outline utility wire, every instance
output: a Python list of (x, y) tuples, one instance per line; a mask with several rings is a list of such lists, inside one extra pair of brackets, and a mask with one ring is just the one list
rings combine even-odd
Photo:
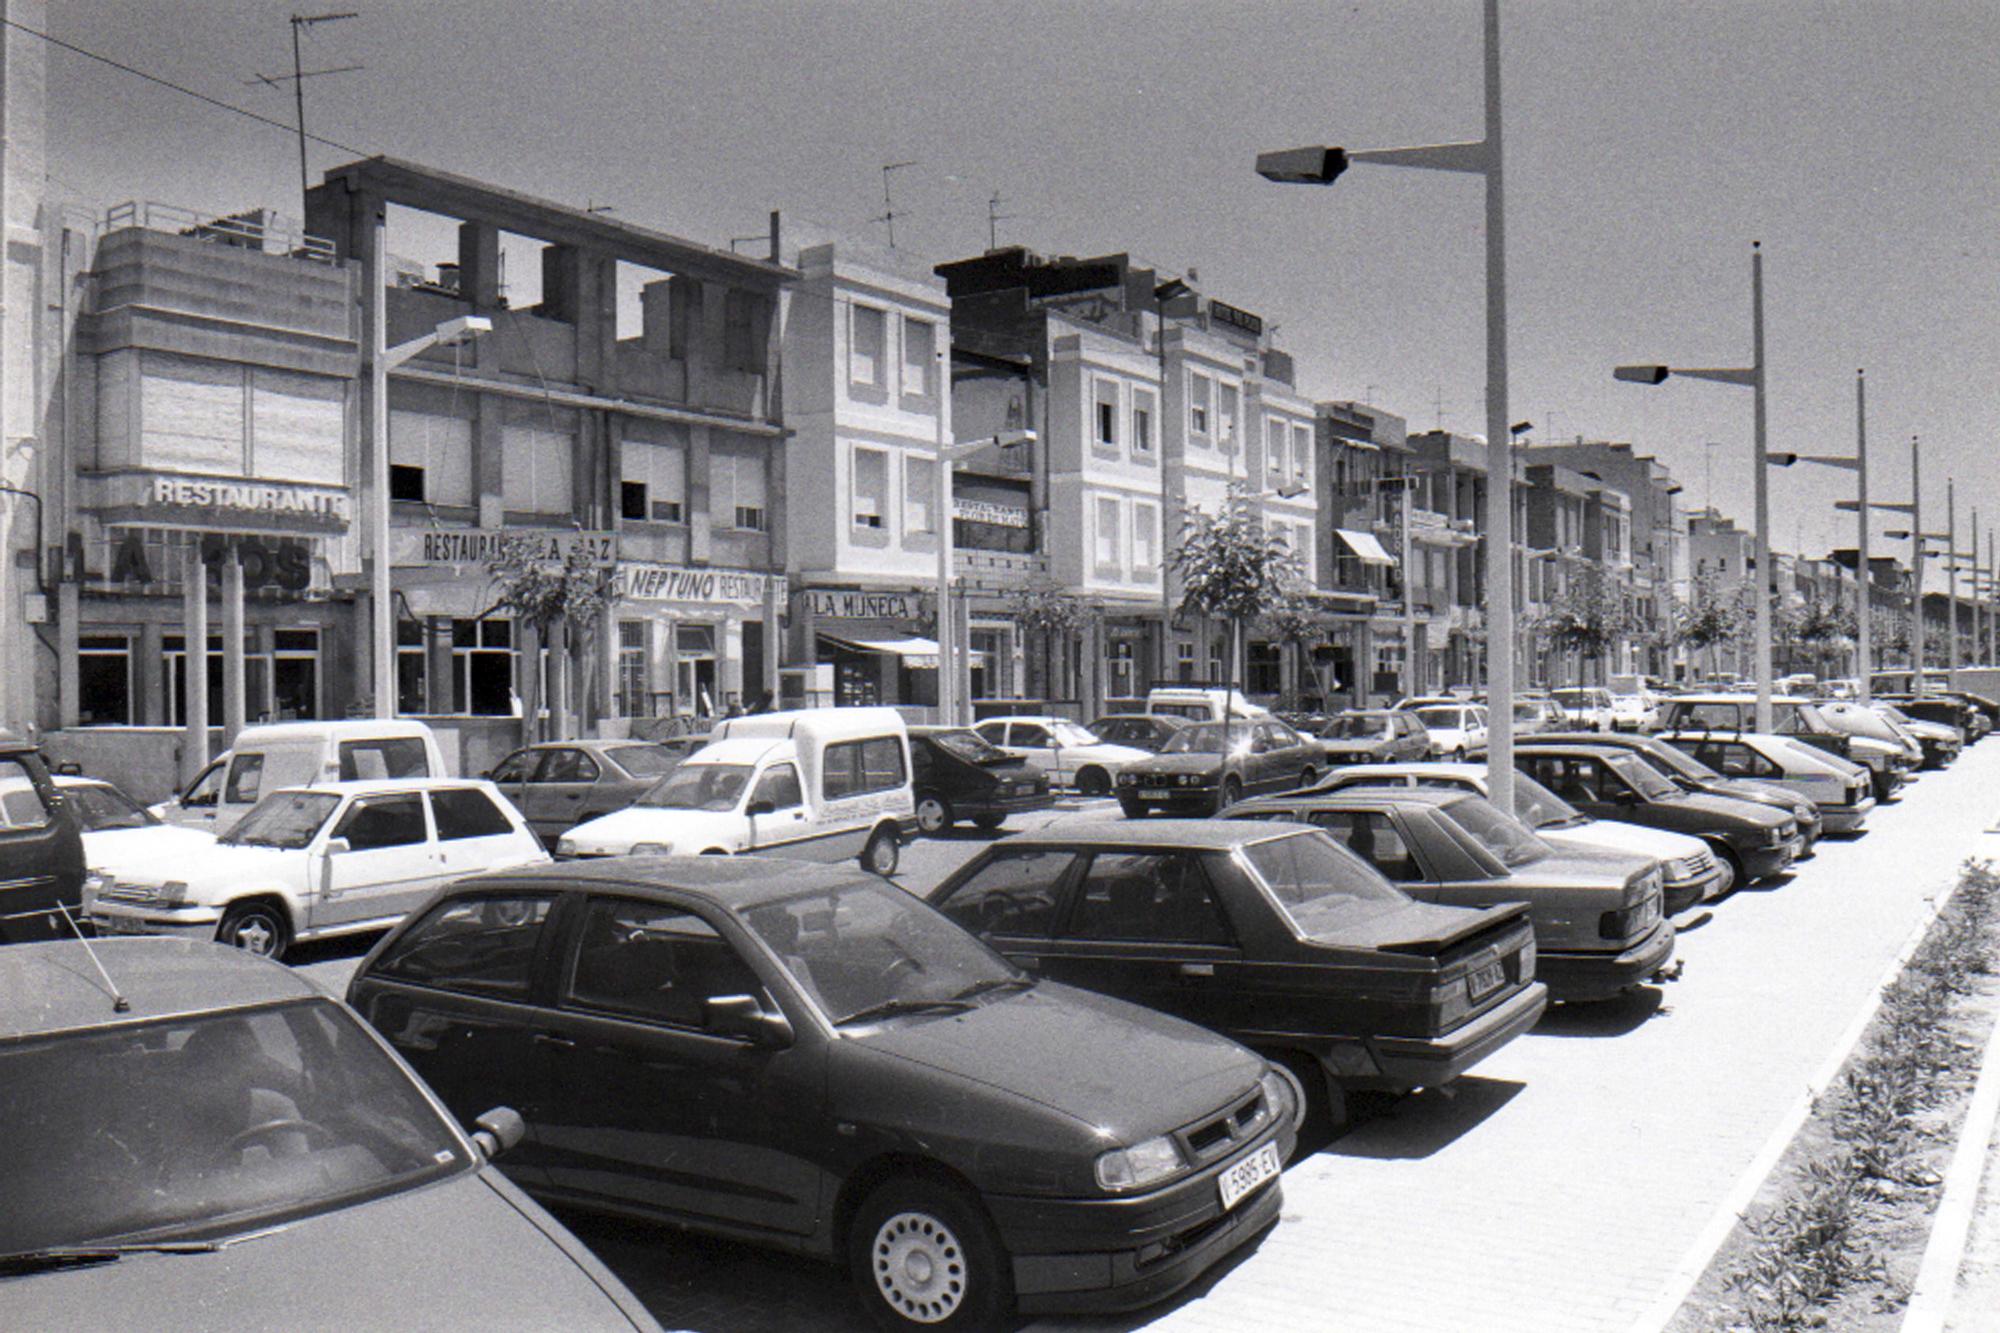
[[(291, 136), (297, 136), (297, 127), (233, 104), (71, 43), (12, 19), (0, 15), (0, 24), (44, 41), (56, 47), (185, 95), (212, 106), (281, 131)], [(371, 152), (314, 134), (307, 134), (306, 138), (320, 144), (362, 157), (373, 156)]]

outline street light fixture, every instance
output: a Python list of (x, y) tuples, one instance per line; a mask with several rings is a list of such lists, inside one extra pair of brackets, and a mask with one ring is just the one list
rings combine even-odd
[[(1856, 451), (1853, 457), (1781, 453), (1768, 455), (1772, 465), (1787, 467), (1802, 462), (1852, 471), (1857, 475), (1857, 499), (1853, 504), (1858, 530), (1857, 562), (1858, 612), (1858, 694), (1863, 705), (1871, 701), (1870, 675), (1872, 670), (1872, 589), (1866, 428), (1865, 423), (1865, 370), (1856, 371)], [(1846, 510), (1847, 502), (1839, 502), (1836, 507)]]
[(1512, 564), (1512, 442), (1507, 401), (1507, 352), (1501, 75), (1498, 0), (1483, 0), (1484, 138), (1477, 141), (1370, 150), (1349, 150), (1331, 146), (1297, 148), (1259, 154), (1256, 171), (1268, 181), (1329, 186), (1354, 162), (1482, 175), (1485, 181), (1486, 386), (1488, 491), (1486, 569), (1490, 641), (1500, 642), (1504, 651), (1488, 653), (1489, 735), (1488, 789), (1493, 802), (1502, 810), (1512, 809), (1513, 767), (1513, 656), (1514, 618)]
[(1768, 531), (1768, 455), (1761, 243), (1752, 241), (1753, 360), (1748, 368), (1681, 368), (1658, 364), (1620, 365), (1613, 370), (1615, 380), (1658, 386), (1674, 375), (1752, 388), (1754, 396), (1754, 554), (1756, 570), (1755, 630), (1756, 720), (1758, 732), (1772, 731), (1771, 678), (1771, 577)]
[[(937, 628), (938, 660), (937, 695), (940, 722), (945, 725), (959, 725), (961, 711), (954, 646), (955, 618), (951, 605), (951, 591), (953, 552), (952, 471), (956, 461), (987, 448), (1012, 448), (1033, 443), (1038, 436), (1030, 429), (1001, 432), (979, 440), (947, 444), (944, 439), (944, 395), (949, 393), (949, 383), (940, 385), (940, 404), (936, 421), (935, 527), (938, 544), (937, 567)], [(939, 352), (942, 363), (945, 353)]]

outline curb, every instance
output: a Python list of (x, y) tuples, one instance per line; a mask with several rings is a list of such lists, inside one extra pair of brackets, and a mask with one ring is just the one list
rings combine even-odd
[(1982, 1065), (1932, 1222), (1931, 1231), (1901, 1327), (1903, 1333), (1942, 1333), (1956, 1295), (1957, 1279), (1974, 1220), (1976, 1206), (1994, 1132), (2000, 1124), (2000, 1021), (1996, 1021), (1982, 1056)]
[(1657, 1298), (1631, 1325), (1632, 1333), (1662, 1333), (1688, 1298), (1715, 1257), (1748, 1210), (1756, 1195), (1811, 1113), (1814, 1104), (1838, 1076), (1879, 1011), (1885, 989), (1897, 979), (1935, 921), (1965, 880), (1962, 872), (1934, 899), (1884, 970), (1855, 1017), (1825, 1061), (1730, 1188), (1709, 1221), (1665, 1281)]

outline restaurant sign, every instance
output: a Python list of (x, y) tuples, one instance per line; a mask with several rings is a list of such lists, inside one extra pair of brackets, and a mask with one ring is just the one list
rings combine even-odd
[(677, 603), (723, 607), (762, 608), (768, 591), (781, 603), (788, 597), (786, 576), (746, 570), (624, 562), (617, 565), (613, 596), (626, 602)]
[(344, 489), (304, 484), (136, 472), (103, 476), (89, 505), (104, 525), (219, 532), (235, 534), (300, 532), (335, 533), (346, 531), (352, 519), (352, 501)]
[(1019, 507), (954, 496), (953, 511), (955, 519), (1025, 530), (1029, 525), (1027, 510)]
[(529, 543), (525, 551), (530, 559), (556, 564), (565, 563), (575, 551), (582, 551), (594, 566), (609, 567), (617, 561), (618, 544), (616, 532), (518, 527), (514, 528), (392, 529), (392, 564), (401, 567), (445, 567), (484, 566), (497, 558), (514, 540)]
[(919, 597), (914, 593), (843, 590), (808, 589), (803, 593), (811, 615), (816, 619), (917, 620), (923, 615)]

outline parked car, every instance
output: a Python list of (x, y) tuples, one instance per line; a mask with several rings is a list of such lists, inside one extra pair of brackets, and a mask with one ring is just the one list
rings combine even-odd
[(1867, 815), (1877, 806), (1865, 770), (1786, 736), (1751, 733), (1712, 735), (1705, 733), (1664, 733), (1660, 739), (1689, 753), (1695, 760), (1727, 777), (1752, 779), (1785, 787), (1813, 803), (1825, 832), (1841, 833), (1862, 832)]
[(1772, 878), (1788, 870), (1803, 846), (1794, 816), (1761, 804), (1701, 793), (1687, 793), (1636, 756), (1614, 747), (1536, 740), (1515, 750), (1516, 766), (1582, 812), (1598, 818), (1617, 819), (1699, 837), (1728, 865), (1738, 886)]
[[(164, 864), (202, 855), (215, 845), (215, 835), (198, 830), (167, 825), (113, 784), (102, 780), (57, 774), (52, 782), (81, 829), (87, 873), (101, 874), (126, 865)], [(5, 812), (4, 822), (33, 819), (33, 808), (28, 802), (37, 799), (25, 780), (0, 778), (0, 810)]]
[(1114, 780), (1125, 765), (1150, 757), (1149, 752), (1133, 746), (1109, 744), (1075, 722), (1055, 717), (1009, 717), (982, 720), (972, 728), (990, 743), (1014, 751), (1048, 775), (1052, 787), (1072, 789), (1084, 796), (1111, 796)]
[(1847, 737), (1851, 746), (1873, 745), (1895, 748), (1900, 766), (1912, 774), (1925, 766), (1925, 755), (1921, 740), (1899, 722), (1875, 710), (1871, 704), (1829, 702), (1817, 706), (1816, 711), (1834, 729)]
[(1454, 693), (1452, 694), (1406, 696), (1393, 704), (1392, 708), (1398, 711), (1412, 711), (1419, 708), (1437, 705), (1456, 705), (1470, 702), (1470, 695)]
[(1448, 905), (1484, 907), (1503, 902), (1526, 903), (1534, 926), (1537, 974), (1558, 1002), (1606, 999), (1647, 981), (1668, 965), (1674, 950), (1674, 929), (1664, 918), (1661, 871), (1656, 859), (1603, 851), (1553, 847), (1479, 796), (1457, 791), (1358, 788), (1334, 793), (1305, 793), (1257, 798), (1232, 808), (1224, 817), (1308, 823), (1323, 829), (1415, 899)]
[(1072, 821), (993, 844), (927, 895), (931, 904), (1031, 972), (1165, 1011), (1230, 1036), (1288, 1068), (1302, 1085), (1317, 1131), (1344, 1121), (1347, 1093), (1365, 1089), (1403, 1090), (1444, 1084), (1535, 1024), (1546, 1002), (1546, 989), (1534, 981), (1534, 938), (1522, 908), (1468, 910), (1417, 903), (1320, 832), (1259, 822), (1173, 820), (1145, 825)]
[(223, 833), (270, 791), (341, 781), (446, 776), (448, 771), (437, 737), (425, 723), (407, 719), (365, 719), (261, 724), (242, 728), (231, 749), (213, 759), (177, 796), (150, 808), (167, 823)]
[(1920, 763), (1923, 768), (1940, 769), (1948, 766), (1957, 759), (1963, 748), (1965, 734), (1958, 726), (1914, 717), (1892, 702), (1876, 699), (1869, 706), (1873, 711), (1891, 723), (1894, 728), (1916, 740), (1920, 748)]
[(1543, 696), (1532, 696), (1524, 698), (1517, 697), (1513, 707), (1515, 736), (1523, 736), (1564, 729), (1568, 726), (1566, 714), (1553, 700)]
[(552, 847), (561, 834), (577, 824), (625, 808), (681, 763), (688, 752), (654, 742), (608, 739), (583, 739), (536, 744), (513, 751), (486, 775), (519, 809), (528, 825), (545, 846)]
[(1172, 737), (1189, 724), (1189, 719), (1166, 713), (1152, 714), (1142, 713), (1110, 714), (1096, 719), (1086, 728), (1102, 742), (1132, 747), (1157, 754)]
[(1631, 692), (1614, 692), (1610, 694), (1610, 730), (1629, 732), (1651, 732), (1657, 730), (1661, 715), (1661, 698), (1650, 690), (1642, 689)]
[(154, 939), (99, 941), (88, 959), (77, 942), (50, 942), (0, 950), (0, 1083), (6, 1111), (0, 1158), (8, 1205), (0, 1210), (0, 1321), (15, 1329), (309, 1327), (335, 1320), (345, 1327), (516, 1327), (657, 1330), (645, 1307), (571, 1233), (495, 1169), (491, 1159), (519, 1142), (521, 1119), (506, 1107), (480, 1106), (477, 1132), (468, 1136), (383, 1041), (346, 1006), (289, 969), (205, 942)]
[(506, 1169), (529, 1192), (569, 1206), (650, 1217), (845, 1264), (859, 1298), (881, 1322), (909, 1327), (990, 1327), (1010, 1310), (1130, 1309), (1168, 1296), (1222, 1261), (1279, 1217), (1281, 1161), (1293, 1146), (1297, 1111), (1292, 1087), (1259, 1055), (1178, 1019), (1025, 974), (909, 892), (856, 870), (760, 858), (632, 857), (461, 880), (361, 961), (348, 998), (456, 1111), (502, 1098), (521, 1108), (530, 1136)]
[(9, 731), (0, 727), (0, 783), (26, 793), (0, 802), (0, 943), (60, 938), (71, 933), (58, 908), (80, 914), (86, 865), (79, 822), (54, 783), (36, 747)]
[(1422, 759), (1430, 753), (1430, 736), (1419, 718), (1412, 712), (1389, 710), (1351, 710), (1327, 723), (1317, 734), (1322, 752), (1328, 764), (1391, 763)]
[[(1709, 847), (1698, 838), (1621, 821), (1593, 819), (1574, 808), (1525, 773), (1516, 772), (1513, 787), (1513, 815), (1544, 840), (1558, 846), (1612, 851), (1656, 859), (1662, 867), (1664, 908), (1670, 916), (1704, 900), (1721, 897), (1734, 887), (1729, 868), (1716, 860)], [(1332, 792), (1358, 787), (1461, 789), (1488, 797), (1485, 764), (1416, 763), (1334, 770), (1313, 791)]]
[(549, 858), (516, 811), (490, 783), (480, 780), (427, 778), (392, 781), (341, 782), (270, 792), (198, 859), (126, 867), (87, 885), (85, 909), (100, 934), (167, 934), (214, 940), (278, 959), (296, 942), (386, 929), (452, 878), (487, 869), (545, 862)]
[[(1773, 730), (1868, 767), (1877, 800), (1886, 800), (1917, 766), (1900, 743), (1870, 733), (1852, 734), (1834, 725), (1822, 705), (1797, 697), (1781, 696), (1772, 698)], [(1676, 697), (1668, 703), (1660, 724), (1663, 731), (1727, 733), (1758, 731), (1755, 693), (1722, 692), (1690, 694)]]
[(1127, 818), (1140, 818), (1154, 812), (1212, 814), (1248, 794), (1310, 785), (1326, 762), (1317, 744), (1274, 718), (1195, 723), (1177, 735), (1162, 752), (1124, 765), (1117, 777), (1117, 797)]
[(1463, 761), (1468, 751), (1486, 745), (1488, 713), (1485, 705), (1453, 702), (1424, 704), (1409, 709), (1428, 733), (1430, 755)]
[(1563, 711), (1568, 728), (1604, 732), (1613, 730), (1614, 712), (1612, 696), (1604, 689), (1597, 687), (1567, 687), (1551, 690), (1551, 698)]
[(1220, 721), (1226, 716), (1238, 718), (1256, 718), (1269, 716), (1268, 709), (1247, 699), (1238, 689), (1207, 686), (1155, 686), (1148, 691), (1145, 709), (1147, 713), (1182, 717), (1191, 721)]
[[(1636, 755), (1685, 792), (1702, 792), (1760, 804), (1791, 814), (1799, 826), (1802, 843), (1801, 856), (1810, 855), (1822, 831), (1821, 816), (1815, 803), (1782, 784), (1747, 778), (1727, 776), (1696, 759), (1685, 747), (1671, 744), (1656, 736), (1625, 734), (1552, 733), (1535, 738), (1552, 742), (1581, 743), (1615, 747)], [(1823, 754), (1838, 771), (1857, 773), (1866, 779), (1869, 770), (1830, 751), (1807, 746)]]
[(1009, 814), (1048, 809), (1054, 804), (1046, 775), (1024, 761), (984, 740), (970, 728), (914, 727), (909, 730), (917, 831), (932, 835), (947, 831), (958, 819), (968, 819), (983, 830), (999, 829)]
[(1972, 696), (1961, 691), (1932, 691), (1920, 696), (1905, 694), (1877, 695), (1874, 701), (1892, 703), (1904, 714), (1914, 719), (1948, 725), (1960, 731), (1965, 745), (1976, 743), (1992, 730), (1993, 723), (1979, 702)]
[(574, 827), (557, 840), (556, 856), (567, 859), (642, 853), (725, 854), (758, 851), (811, 860), (836, 861), (852, 857), (877, 875), (895, 874), (904, 834), (916, 828), (907, 727), (895, 708), (816, 708), (752, 715), (717, 722), (710, 741), (627, 808)]

